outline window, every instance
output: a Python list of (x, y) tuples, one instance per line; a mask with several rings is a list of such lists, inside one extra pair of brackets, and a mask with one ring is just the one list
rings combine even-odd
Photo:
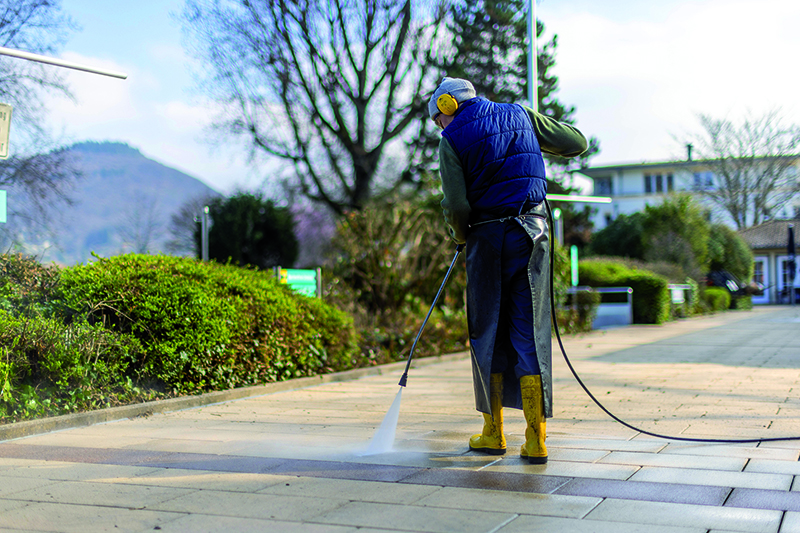
[(792, 266), (796, 267), (796, 263), (794, 266), (787, 258), (782, 261), (782, 282), (784, 287), (792, 286), (794, 277), (790, 278), (792, 271)]
[(649, 174), (644, 176), (644, 185), (645, 193), (657, 193), (672, 192), (674, 189), (674, 179), (672, 174), (668, 174), (664, 175), (660, 174), (650, 175)]
[(713, 173), (709, 171), (704, 172), (698, 172), (694, 173), (694, 190), (707, 190), (713, 188)]
[(594, 189), (595, 195), (609, 196), (613, 194), (613, 182), (611, 177), (603, 177), (601, 178), (595, 178), (594, 183)]
[(764, 282), (764, 261), (755, 261), (754, 266), (753, 282), (763, 286)]

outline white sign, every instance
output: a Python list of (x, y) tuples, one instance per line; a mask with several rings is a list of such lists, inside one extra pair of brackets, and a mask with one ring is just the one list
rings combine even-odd
[(0, 104), (0, 159), (5, 159), (8, 157), (9, 149), (9, 137), (11, 117), (12, 107), (6, 104)]

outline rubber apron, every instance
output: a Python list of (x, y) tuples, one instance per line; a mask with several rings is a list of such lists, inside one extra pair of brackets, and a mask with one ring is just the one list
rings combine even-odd
[(466, 246), (467, 290), (468, 317), (476, 409), (485, 413), (490, 413), (490, 376), (493, 357), (506, 355), (509, 365), (504, 374), (503, 407), (522, 409), (522, 401), (519, 381), (513, 370), (517, 355), (513, 347), (497, 340), (498, 324), (502, 318), (501, 299), (501, 249), (505, 224), (519, 224), (529, 236), (533, 244), (527, 270), (532, 301), (533, 327), (537, 358), (541, 374), (546, 417), (552, 417), (552, 365), (550, 295), (550, 241), (545, 207), (543, 203), (534, 207), (522, 215), (476, 224), (471, 227)]

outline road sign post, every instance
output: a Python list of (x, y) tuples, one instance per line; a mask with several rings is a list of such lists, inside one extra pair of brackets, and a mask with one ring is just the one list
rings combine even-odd
[(0, 103), (0, 159), (7, 159), (9, 152), (9, 145), (10, 127), (12, 111), (12, 106)]

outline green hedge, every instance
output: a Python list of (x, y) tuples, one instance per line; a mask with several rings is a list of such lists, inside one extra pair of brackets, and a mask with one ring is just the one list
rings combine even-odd
[(712, 312), (724, 311), (730, 308), (731, 302), (731, 293), (726, 289), (718, 287), (707, 287), (704, 292), (703, 299)]
[(752, 310), (753, 308), (752, 295), (743, 295), (741, 296), (732, 296), (731, 299), (730, 309), (737, 310)]
[(566, 299), (566, 303), (561, 307), (557, 308), (557, 318), (560, 333), (569, 333), (588, 332), (592, 330), (592, 325), (597, 313), (598, 307), (601, 301), (601, 294), (595, 291), (580, 291), (575, 294), (571, 295)]
[(667, 279), (648, 271), (630, 269), (622, 264), (613, 261), (589, 259), (579, 262), (579, 284), (596, 288), (601, 287), (630, 287), (634, 290), (632, 295), (633, 305), (633, 317), (634, 323), (645, 324), (660, 324), (665, 322), (670, 318), (671, 302)]
[(129, 362), (129, 369), (137, 378), (177, 393), (194, 393), (286, 379), (351, 368), (357, 349), (357, 334), (348, 315), (317, 300), (297, 295), (278, 283), (270, 273), (184, 258), (128, 254), (66, 269), (62, 274), (60, 288), (66, 305), (89, 322), (138, 339), (142, 347), (141, 356)]

